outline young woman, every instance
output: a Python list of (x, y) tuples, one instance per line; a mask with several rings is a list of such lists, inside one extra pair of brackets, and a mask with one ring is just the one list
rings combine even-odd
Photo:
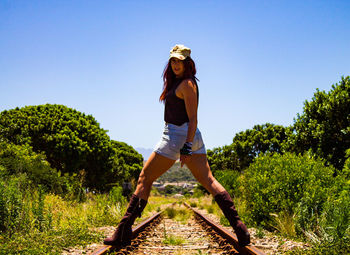
[(112, 237), (105, 239), (104, 243), (108, 245), (119, 246), (129, 245), (131, 243), (132, 231), (132, 226), (136, 218), (141, 216), (143, 210), (147, 203), (151, 188), (153, 182), (171, 167), (179, 158), (182, 166), (186, 164), (194, 176), (213, 196), (234, 230), (241, 246), (244, 246), (250, 243), (250, 236), (246, 226), (240, 219), (229, 194), (219, 182), (212, 175), (206, 156), (206, 150), (199, 130), (197, 127), (197, 110), (198, 106), (199, 92), (197, 83), (195, 63), (190, 56), (191, 50), (183, 45), (175, 45), (170, 52), (169, 62), (165, 68), (163, 75), (164, 85), (160, 100), (165, 103), (165, 110), (164, 114), (165, 126), (162, 137), (144, 166), (139, 177), (136, 190), (130, 200), (127, 210)]

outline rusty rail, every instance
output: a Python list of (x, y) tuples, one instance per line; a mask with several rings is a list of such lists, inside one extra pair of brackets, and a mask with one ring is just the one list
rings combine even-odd
[(266, 255), (265, 253), (251, 245), (248, 245), (243, 247), (239, 246), (238, 241), (236, 235), (228, 231), (221, 226), (215, 223), (206, 217), (186, 203), (184, 203), (186, 207), (187, 207), (193, 211), (197, 217), (204, 221), (205, 223), (211, 227), (223, 238), (233, 245), (236, 250), (240, 252), (240, 254), (259, 255)]
[[(157, 219), (159, 218), (162, 213), (163, 212), (159, 212), (148, 218), (132, 229), (132, 238), (134, 238), (138, 236), (145, 228), (149, 226), (149, 224), (153, 222)], [(104, 245), (96, 249), (94, 252), (90, 253), (90, 255), (101, 255), (111, 251), (115, 251), (115, 248), (112, 246), (108, 245)]]
[[(210, 231), (209, 230), (213, 233), (212, 238), (221, 244), (228, 252), (228, 254), (238, 254), (257, 255), (266, 255), (265, 253), (251, 245), (249, 245), (242, 247), (238, 245), (238, 241), (236, 235), (225, 229), (221, 226), (215, 223), (203, 215), (198, 211), (190, 206), (186, 203), (184, 203), (187, 208), (191, 209), (194, 213), (196, 218), (202, 226), (205, 226), (206, 231)], [(105, 245), (98, 248), (93, 252), (89, 254), (94, 255), (100, 255), (105, 254), (108, 252), (114, 251), (119, 252), (116, 254), (128, 254), (135, 248), (131, 247), (134, 245), (137, 246), (141, 241), (137, 239), (142, 239), (144, 235), (147, 235), (144, 230), (150, 229), (149, 225), (154, 223), (159, 222), (162, 211), (151, 216), (134, 228), (132, 236), (134, 244), (117, 250), (112, 246)], [(233, 250), (232, 245), (234, 248)]]

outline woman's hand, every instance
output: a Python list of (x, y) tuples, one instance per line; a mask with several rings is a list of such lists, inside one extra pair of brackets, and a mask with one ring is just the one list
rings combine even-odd
[(187, 161), (192, 154), (192, 142), (185, 142), (185, 143), (181, 149), (180, 150), (180, 157), (181, 167), (183, 167), (183, 166)]

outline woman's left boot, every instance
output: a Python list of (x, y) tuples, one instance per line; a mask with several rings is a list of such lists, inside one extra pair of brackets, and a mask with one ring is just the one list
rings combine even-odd
[(243, 222), (241, 220), (238, 215), (237, 210), (236, 210), (233, 202), (228, 192), (226, 190), (215, 195), (215, 200), (223, 212), (225, 216), (228, 220), (230, 224), (233, 228), (237, 236), (238, 240), (240, 246), (245, 246), (249, 244), (250, 242), (250, 235), (247, 228)]
[(137, 196), (138, 195), (133, 194), (131, 198), (126, 212), (119, 224), (112, 237), (107, 238), (104, 240), (104, 244), (107, 245), (111, 245), (116, 247), (120, 247), (129, 245), (131, 244), (132, 234), (132, 226), (136, 218), (141, 216), (141, 214), (147, 203), (147, 200), (142, 199)]

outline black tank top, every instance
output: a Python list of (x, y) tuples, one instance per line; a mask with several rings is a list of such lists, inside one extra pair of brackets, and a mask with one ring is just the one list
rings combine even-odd
[[(165, 122), (177, 125), (179, 126), (185, 123), (185, 122), (189, 122), (189, 119), (187, 114), (184, 100), (177, 97), (175, 92), (180, 83), (181, 83), (182, 79), (176, 79), (173, 86), (167, 94), (166, 97), (165, 101), (165, 105), (164, 118)], [(199, 93), (198, 86), (196, 81), (193, 77), (192, 81), (193, 80), (196, 86), (197, 90), (197, 107), (198, 109)]]

